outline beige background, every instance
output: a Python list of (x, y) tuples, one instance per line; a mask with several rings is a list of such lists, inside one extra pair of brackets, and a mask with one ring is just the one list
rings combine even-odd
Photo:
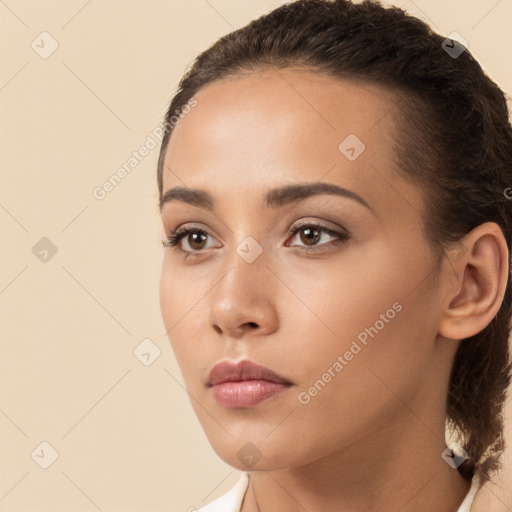
[[(185, 68), (197, 54), (222, 35), (283, 2), (276, 0), (45, 0), (0, 0), (0, 106), (1, 152), (0, 225), (1, 235), (0, 296), (1, 347), (0, 388), (0, 511), (186, 511), (201, 506), (227, 491), (238, 479), (239, 472), (223, 463), (214, 453), (194, 416), (161, 320), (158, 299), (158, 282), (162, 255), (161, 232), (157, 210), (156, 166), (158, 147), (152, 150), (102, 201), (93, 197), (93, 189), (103, 184), (140, 147), (159, 122)], [(491, 76), (507, 91), (512, 91), (511, 0), (394, 2), (428, 21), (444, 35), (457, 30), (469, 43), (469, 47)], [(494, 487), (481, 497), (482, 510), (512, 510), (512, 494)], [(147, 367), (134, 356), (133, 350), (147, 337), (161, 350), (161, 355)], [(58, 252), (43, 262), (31, 250), (43, 236), (51, 240)], [(50, 36), (38, 36), (45, 30), (58, 42), (58, 49), (46, 59), (40, 56), (51, 49)], [(51, 451), (40, 442), (49, 442), (59, 456), (46, 470), (38, 465), (51, 462)], [(509, 401), (508, 425), (512, 415)]]

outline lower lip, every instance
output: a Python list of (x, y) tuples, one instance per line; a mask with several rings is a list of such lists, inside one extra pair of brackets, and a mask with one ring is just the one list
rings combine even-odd
[(246, 380), (248, 381), (225, 382), (212, 386), (212, 391), (215, 398), (219, 404), (229, 408), (245, 408), (255, 406), (263, 401), (281, 394), (290, 386), (285, 384), (262, 380)]

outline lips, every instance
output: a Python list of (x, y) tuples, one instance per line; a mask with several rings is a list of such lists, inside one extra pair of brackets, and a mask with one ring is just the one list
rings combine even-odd
[(235, 382), (253, 380), (260, 380), (289, 385), (293, 383), (269, 369), (247, 360), (243, 360), (236, 363), (228, 361), (224, 361), (215, 365), (209, 375), (207, 385), (212, 386), (226, 382)]
[(247, 360), (236, 363), (225, 361), (215, 365), (210, 373), (207, 386), (211, 388), (213, 396), (220, 405), (232, 409), (240, 409), (253, 407), (260, 403), (283, 394), (291, 387), (293, 383), (269, 369)]

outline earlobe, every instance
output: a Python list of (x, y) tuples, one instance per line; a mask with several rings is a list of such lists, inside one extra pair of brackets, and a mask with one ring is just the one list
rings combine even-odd
[[(459, 245), (447, 255), (445, 280), (446, 284), (445, 293), (446, 302), (439, 326), (439, 334), (445, 338), (454, 339), (462, 339), (470, 337), (482, 331), (491, 321), (497, 313), (501, 305), (508, 279), (509, 269), (509, 254), (506, 242), (501, 228), (495, 222), (488, 222), (478, 226), (465, 236)], [(465, 250), (461, 252), (461, 243)]]

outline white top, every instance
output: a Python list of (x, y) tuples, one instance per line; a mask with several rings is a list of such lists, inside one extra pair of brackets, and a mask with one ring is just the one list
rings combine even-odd
[[(205, 506), (199, 509), (198, 512), (240, 512), (241, 505), (249, 484), (249, 473), (244, 472), (234, 487), (227, 493)], [(471, 507), (475, 496), (478, 490), (480, 481), (478, 473), (475, 473), (470, 489), (457, 511), (458, 512), (470, 512)]]

